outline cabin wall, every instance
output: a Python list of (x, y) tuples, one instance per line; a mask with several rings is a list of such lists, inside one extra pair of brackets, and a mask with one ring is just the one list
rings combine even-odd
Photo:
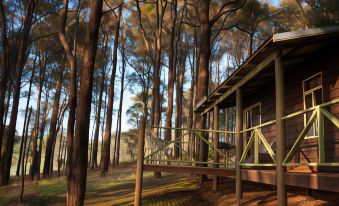
[[(327, 102), (334, 99), (339, 98), (339, 51), (336, 50), (319, 56), (292, 68), (285, 68), (288, 72), (285, 72), (285, 114), (290, 114), (304, 109), (303, 96), (303, 92), (302, 81), (322, 71), (323, 102)], [(245, 109), (259, 102), (261, 103), (261, 124), (275, 119), (275, 92), (274, 79), (272, 82), (261, 89), (252, 96), (243, 98), (243, 104)], [(337, 128), (325, 117), (325, 151), (326, 162), (339, 162), (339, 129)], [(285, 121), (286, 129), (286, 147), (287, 153), (294, 143), (297, 137), (304, 127), (304, 118), (302, 114), (294, 118)], [(304, 140), (301, 146), (301, 152), (295, 157), (294, 161), (307, 162), (317, 162), (318, 153), (317, 144), (317, 138)], [(275, 124), (262, 128), (262, 131), (269, 143), (275, 142), (276, 130)], [(288, 168), (290, 169), (313, 172), (320, 171), (338, 170), (338, 168), (330, 167), (315, 168), (309, 167)], [(339, 103), (326, 109), (337, 118), (339, 118)], [(273, 150), (275, 150), (275, 145), (273, 145)]]

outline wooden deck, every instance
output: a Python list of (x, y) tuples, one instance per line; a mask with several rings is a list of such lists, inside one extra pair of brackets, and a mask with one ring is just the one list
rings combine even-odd
[[(285, 172), (284, 175), (285, 185), (292, 186), (336, 192), (339, 192), (339, 174), (335, 173), (309, 173), (289, 172)], [(219, 168), (196, 167), (180, 166), (156, 165), (145, 164), (143, 167), (144, 171), (169, 172), (167, 173), (180, 173), (197, 174), (214, 175), (227, 177), (231, 177), (235, 176), (235, 169)], [(241, 169), (241, 176), (242, 180), (255, 182), (273, 185), (276, 185), (276, 174), (275, 170), (263, 170), (245, 169)]]

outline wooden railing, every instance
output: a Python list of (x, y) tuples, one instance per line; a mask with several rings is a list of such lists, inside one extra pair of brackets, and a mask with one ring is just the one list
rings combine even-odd
[[(335, 162), (325, 162), (325, 136), (324, 119), (326, 118), (338, 128), (339, 128), (339, 120), (328, 111), (326, 107), (339, 103), (339, 98), (336, 99), (322, 104), (321, 104), (311, 108), (307, 109), (285, 116), (283, 119), (287, 120), (302, 115), (304, 115), (309, 112), (313, 112), (312, 113), (304, 128), (302, 130), (295, 141), (293, 145), (287, 154), (283, 162), (283, 166), (339, 166), (339, 163)], [(312, 126), (312, 125), (316, 125), (318, 133), (317, 137), (318, 139), (318, 162), (310, 162), (300, 163), (298, 162), (294, 163), (290, 163), (290, 162), (300, 147), (301, 143), (306, 137), (308, 132)], [(316, 122), (317, 124), (313, 124)]]
[[(235, 149), (233, 149), (233, 155), (215, 147), (212, 142), (208, 141), (210, 134), (225, 134), (235, 134), (235, 131), (210, 130), (182, 128), (176, 128), (158, 127), (146, 126), (146, 135), (145, 162), (148, 164), (161, 164), (187, 166), (199, 166), (203, 165), (213, 167), (235, 167), (235, 161), (234, 157), (235, 153)], [(338, 162), (325, 162), (325, 148), (324, 119), (326, 118), (339, 129), (339, 120), (325, 108), (339, 103), (339, 98), (304, 110), (303, 110), (289, 114), (282, 118), (286, 121), (308, 113), (312, 113), (304, 127), (296, 139), (291, 148), (288, 152), (283, 162), (283, 166), (339, 166)], [(272, 120), (251, 128), (245, 129), (240, 132), (243, 134), (247, 132), (251, 134), (246, 144), (239, 162), (240, 166), (276, 166), (276, 155), (272, 147), (273, 142), (268, 142), (262, 131), (264, 127), (272, 125), (277, 121)], [(318, 136), (318, 162), (290, 162), (298, 150), (302, 142), (306, 137), (308, 132), (312, 125), (317, 126)], [(203, 162), (199, 161), (195, 156), (196, 149), (200, 144), (200, 140), (209, 145), (209, 157), (207, 161)], [(272, 163), (260, 162), (260, 143), (264, 146), (266, 154), (270, 157)], [(164, 140), (164, 134), (166, 130), (171, 130), (172, 135), (179, 131), (180, 135), (176, 135), (176, 139), (169, 141)], [(253, 162), (249, 162), (246, 159), (252, 146), (251, 155), (253, 155)], [(218, 162), (214, 161), (214, 150), (221, 157)], [(176, 147), (180, 151), (180, 155), (175, 156), (173, 151)], [(188, 152), (185, 148), (189, 150)]]
[[(275, 123), (275, 121), (271, 121), (267, 123), (248, 129), (244, 130), (240, 133), (251, 132), (251, 135), (243, 151), (239, 164), (242, 166), (275, 166), (275, 154), (273, 150), (261, 131), (261, 128), (265, 126)], [(260, 146), (260, 142), (262, 142), (267, 152), (271, 158), (272, 159), (272, 163), (260, 163), (259, 160)], [(252, 145), (254, 145), (253, 157), (254, 161), (253, 163), (245, 163), (245, 160)]]
[[(236, 134), (232, 131), (212, 130), (200, 129), (178, 128), (159, 127), (151, 126), (146, 126), (145, 141), (146, 139), (144, 163), (148, 164), (186, 166), (192, 166), (197, 167), (197, 166), (220, 167), (234, 167), (234, 159), (235, 151), (231, 154), (215, 147), (208, 137), (212, 135), (218, 134), (218, 139), (220, 134)], [(197, 149), (200, 145), (201, 140), (209, 146), (208, 157), (207, 161), (200, 161), (197, 159), (195, 154)], [(176, 133), (177, 138), (169, 141), (165, 139), (165, 134), (170, 129), (171, 139)], [(215, 150), (217, 152), (219, 161), (218, 162), (214, 161)], [(175, 148), (180, 153), (175, 155)]]
[[(329, 119), (338, 129), (339, 127), (339, 120), (334, 116), (327, 110), (325, 108), (335, 104), (339, 103), (339, 98), (301, 111), (299, 111), (285, 116), (282, 118), (286, 121), (311, 112), (309, 119), (304, 127), (296, 139), (292, 147), (287, 154), (283, 162), (283, 166), (339, 166), (339, 163), (333, 162), (325, 162), (325, 149), (324, 120), (325, 118)], [(261, 130), (263, 127), (271, 125), (277, 122), (273, 120), (242, 131), (241, 133), (251, 132), (251, 135), (245, 146), (240, 161), (240, 166), (275, 166), (275, 154), (271, 146), (264, 136)], [(309, 162), (304, 163), (296, 162), (290, 163), (290, 162), (298, 150), (302, 142), (306, 137), (308, 132), (313, 125), (317, 126), (318, 136), (317, 134), (318, 142), (318, 162), (313, 163)], [(262, 142), (267, 152), (272, 159), (272, 163), (259, 163), (260, 142)], [(253, 154), (254, 158), (252, 163), (245, 162), (246, 158), (248, 157), (248, 153), (250, 149), (254, 144)]]

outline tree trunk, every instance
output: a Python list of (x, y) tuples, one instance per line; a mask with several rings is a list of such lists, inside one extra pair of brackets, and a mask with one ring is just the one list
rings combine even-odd
[(119, 41), (120, 23), (121, 16), (122, 12), (122, 6), (120, 6), (115, 27), (114, 43), (113, 56), (113, 65), (110, 83), (109, 93), (106, 118), (106, 125), (104, 133), (103, 146), (101, 150), (101, 160), (100, 164), (101, 168), (101, 175), (106, 175), (108, 171), (108, 168), (110, 160), (110, 152), (111, 138), (112, 116), (113, 111), (114, 91), (115, 76), (116, 74), (118, 45)]
[[(93, 140), (93, 144), (91, 161), (91, 169), (97, 168), (98, 167), (97, 160), (98, 147), (99, 133), (101, 119), (102, 101), (104, 88), (105, 84), (106, 74), (106, 66), (104, 66), (102, 70), (100, 85), (99, 97), (97, 111), (94, 136)], [(107, 50), (107, 41), (105, 45), (105, 49), (104, 53), (106, 54)]]
[(96, 54), (100, 23), (102, 15), (102, 0), (91, 0), (91, 10), (87, 27), (87, 31), (86, 40), (81, 67), (80, 91), (79, 96), (79, 101), (77, 113), (77, 118), (74, 138), (72, 156), (72, 163), (71, 161), (72, 168), (69, 172), (67, 199), (67, 205), (83, 205), (85, 196), (87, 172), (88, 150), (89, 130), (91, 106), (91, 102), (93, 82), (93, 74)]
[(35, 121), (35, 125), (33, 131), (31, 135), (33, 140), (32, 159), (32, 165), (31, 163), (30, 173), (29, 171), (31, 181), (35, 180), (34, 179), (35, 172), (37, 167), (37, 145), (38, 135), (40, 120), (40, 113), (42, 89), (45, 77), (45, 57), (43, 57), (43, 62), (40, 61), (39, 83), (38, 96), (38, 101), (36, 115)]
[[(199, 68), (197, 72), (197, 78), (196, 99), (196, 104), (205, 96), (207, 96), (208, 91), (209, 71), (210, 47), (210, 35), (209, 10), (209, 6), (210, 2), (208, 1), (201, 0), (199, 6), (200, 14), (199, 18), (200, 20), (200, 32), (199, 37), (200, 35), (199, 50)], [(199, 150), (199, 155), (198, 157), (199, 161), (203, 162), (207, 161), (208, 151), (208, 145), (204, 141), (200, 139), (200, 143)], [(201, 129), (205, 129), (206, 115), (202, 116), (196, 113), (196, 128)], [(201, 175), (200, 182), (203, 178)], [(206, 166), (205, 164), (200, 166)]]
[(57, 164), (58, 162), (58, 177), (62, 176), (61, 175), (62, 158), (63, 144), (63, 124), (61, 121), (61, 127), (60, 140), (59, 144), (58, 159)]
[[(172, 6), (171, 17), (172, 15), (172, 10), (173, 12), (173, 19), (171, 18), (172, 25), (171, 26), (170, 40), (169, 47), (169, 54), (168, 59), (169, 63), (168, 78), (168, 105), (166, 114), (166, 118), (165, 127), (172, 127), (172, 123), (173, 105), (173, 97), (174, 85), (176, 73), (176, 53), (174, 49), (175, 45), (174, 46), (175, 34), (176, 23), (177, 13), (177, 0), (176, 0), (172, 2)], [(171, 138), (171, 129), (166, 129), (165, 132), (165, 140), (170, 142)]]
[[(67, 187), (68, 195), (72, 188), (71, 182), (72, 180), (72, 172), (71, 174), (72, 166), (73, 140), (74, 138), (74, 129), (76, 114), (77, 93), (76, 64), (76, 52), (77, 28), (79, 20), (79, 12), (80, 2), (77, 7), (76, 20), (74, 40), (74, 54), (72, 53), (70, 45), (66, 38), (65, 34), (65, 30), (67, 18), (68, 6), (68, 0), (64, 0), (63, 3), (64, 8), (61, 14), (61, 22), (59, 30), (59, 38), (64, 48), (70, 67), (70, 88), (69, 105), (69, 109), (67, 127), (67, 160), (66, 164), (67, 182)], [(69, 198), (67, 194), (67, 202), (69, 202)]]
[[(0, 84), (0, 156), (2, 153), (2, 142), (4, 130), (4, 126), (5, 122), (3, 120), (4, 115), (5, 111), (4, 102), (5, 104), (5, 97), (7, 85), (9, 74), (8, 56), (7, 33), (6, 17), (3, 4), (3, 0), (0, 0), (0, 12), (1, 24), (1, 28), (2, 34), (1, 32), (2, 53), (2, 76)], [(0, 159), (0, 163), (2, 162)]]
[(10, 174), (12, 159), (15, 135), (18, 110), (20, 98), (21, 84), (21, 80), (24, 67), (27, 59), (26, 56), (26, 51), (29, 43), (28, 41), (31, 28), (32, 24), (32, 19), (35, 7), (35, 3), (34, 0), (29, 0), (27, 4), (27, 8), (23, 28), (20, 40), (19, 52), (17, 60), (18, 67), (16, 65), (12, 68), (17, 68), (15, 75), (15, 88), (13, 98), (12, 108), (9, 126), (8, 129), (8, 137), (7, 144), (5, 148), (3, 161), (1, 163), (1, 168), (0, 172), (1, 178), (1, 185), (9, 185)]
[(20, 204), (21, 203), (23, 202), (24, 186), (24, 179), (26, 171), (25, 172), (24, 164), (24, 160), (26, 149), (27, 140), (28, 132), (28, 128), (32, 111), (32, 106), (29, 110), (28, 119), (27, 118), (27, 123), (24, 130), (25, 132), (26, 133), (21, 136), (24, 138), (23, 149), (22, 156), (24, 157), (20, 160), (22, 161), (17, 161), (19, 162), (17, 163), (22, 165), (21, 180), (21, 190), (19, 200)]
[(46, 92), (45, 105), (44, 104), (43, 113), (43, 117), (40, 129), (39, 136), (40, 136), (39, 141), (39, 147), (38, 154), (37, 167), (36, 173), (38, 176), (38, 181), (40, 178), (40, 173), (41, 161), (42, 149), (43, 139), (45, 131), (46, 124), (47, 120), (48, 112), (48, 108), (49, 102), (48, 104), (48, 99), (49, 95), (47, 90)]
[(120, 148), (121, 130), (122, 112), (123, 99), (125, 86), (124, 84), (125, 78), (125, 40), (123, 36), (122, 38), (121, 47), (122, 65), (121, 87), (120, 90), (120, 97), (119, 108), (118, 123), (115, 147), (116, 148), (115, 151), (113, 159), (113, 166), (117, 166), (119, 164), (120, 156)]
[(63, 77), (64, 64), (60, 71), (58, 81), (57, 79), (56, 87), (56, 91), (53, 104), (53, 108), (51, 120), (50, 124), (49, 135), (47, 139), (44, 165), (43, 174), (45, 178), (50, 172), (50, 170), (53, 170), (53, 168), (50, 168), (50, 163), (52, 156), (53, 145), (55, 141), (56, 135), (57, 124), (59, 109), (59, 103), (61, 94), (61, 90)]
[[(175, 127), (178, 128), (182, 127), (182, 122), (183, 94), (184, 75), (185, 73), (186, 53), (187, 52), (182, 50), (180, 59), (180, 62), (177, 79), (176, 86), (176, 112), (175, 123)], [(180, 149), (179, 149), (181, 144), (180, 143), (182, 139), (176, 144), (174, 151), (174, 155), (176, 159), (177, 158), (179, 157)], [(177, 130), (175, 134), (175, 139), (179, 138), (181, 135), (181, 131)]]
[(20, 163), (23, 156), (23, 148), (25, 132), (27, 121), (27, 115), (29, 111), (29, 106), (31, 94), (32, 83), (33, 81), (35, 70), (35, 66), (37, 55), (35, 57), (33, 66), (32, 71), (31, 77), (29, 85), (28, 95), (26, 105), (24, 121), (22, 136), (20, 146), (19, 156), (16, 173), (16, 176), (19, 176), (20, 172)]

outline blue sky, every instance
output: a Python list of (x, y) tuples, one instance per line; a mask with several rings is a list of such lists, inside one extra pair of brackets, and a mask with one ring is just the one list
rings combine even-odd
[(273, 5), (278, 6), (280, 1), (281, 0), (270, 0), (270, 1)]

